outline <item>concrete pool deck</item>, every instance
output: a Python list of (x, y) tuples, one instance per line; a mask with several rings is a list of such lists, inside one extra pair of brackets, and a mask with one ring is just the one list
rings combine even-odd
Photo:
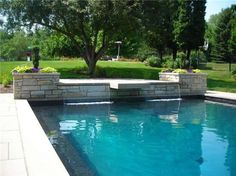
[(50, 176), (54, 175), (59, 176), (69, 176), (64, 166), (60, 160), (39, 123), (27, 101), (28, 100), (14, 100), (13, 94), (0, 94), (0, 176)]
[[(31, 108), (26, 100), (14, 100), (13, 93), (9, 93), (5, 94), (0, 94), (0, 175), (3, 176), (67, 176), (69, 175), (66, 170), (46, 136)], [(223, 100), (234, 101), (236, 104), (236, 93), (228, 93), (213, 91), (208, 91), (205, 95), (206, 99), (210, 98), (214, 98), (218, 100), (222, 99)]]
[(218, 101), (224, 103), (236, 104), (236, 93), (221, 92), (219, 91), (207, 91), (205, 94), (205, 99), (207, 100)]

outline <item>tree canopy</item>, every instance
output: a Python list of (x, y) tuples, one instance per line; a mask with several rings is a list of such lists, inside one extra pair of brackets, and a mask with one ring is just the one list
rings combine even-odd
[(77, 51), (83, 54), (85, 61), (88, 66), (90, 74), (94, 72), (95, 65), (98, 60), (103, 54), (109, 45), (119, 38), (119, 33), (127, 33), (135, 31), (139, 21), (137, 17), (138, 15), (139, 5), (138, 1), (133, 0), (115, 1), (106, 0), (102, 1), (85, 0), (81, 1), (71, 0), (55, 0), (27, 1), (23, 0), (11, 1), (3, 0), (1, 5), (3, 10), (3, 14), (7, 16), (8, 26), (12, 27), (17, 26), (26, 26), (31, 27), (37, 24), (47, 27), (63, 34), (76, 44)]
[(175, 34), (175, 39), (178, 44), (178, 46), (182, 48), (187, 51), (187, 59), (189, 59), (190, 55), (192, 49), (196, 49), (201, 46), (203, 46), (204, 41), (205, 27), (205, 18), (204, 20), (205, 12), (205, 8), (206, 1), (204, 0), (199, 1), (195, 0), (187, 0), (189, 1), (184, 0), (180, 0), (178, 19), (175, 22), (174, 32)]
[[(12, 30), (12, 33), (18, 35), (17, 32), (22, 31), (21, 34), (29, 40), (26, 45), (36, 46), (40, 48), (43, 55), (51, 57), (58, 56), (82, 56), (84, 59), (89, 69), (89, 74), (93, 74), (97, 62), (104, 54), (113, 55), (116, 53), (116, 46), (115, 41), (122, 41), (122, 54), (128, 57), (136, 57), (138, 54), (147, 56), (158, 54), (162, 64), (165, 60), (164, 56), (172, 54), (173, 62), (176, 62), (177, 51), (182, 51), (186, 54), (180, 54), (182, 58), (189, 58), (192, 50), (197, 50), (204, 44), (205, 22), (204, 17), (206, 0), (160, 0), (156, 1), (138, 0), (105, 0), (101, 1), (87, 0), (42, 0), (38, 1), (18, 0), (14, 1), (4, 0), (0, 0), (0, 14), (7, 18), (5, 28)], [(235, 44), (234, 39), (236, 34), (231, 31), (229, 45), (231, 45), (231, 52)], [(208, 30), (206, 36), (214, 34), (215, 29), (210, 32)], [(8, 34), (9, 40), (16, 36)], [(214, 36), (211, 40), (217, 40)], [(30, 31), (25, 33), (26, 29)], [(236, 22), (229, 22), (233, 24)], [(145, 54), (146, 51), (150, 53)]]
[(236, 60), (236, 5), (232, 5), (231, 7), (224, 9), (218, 14), (210, 17), (209, 21), (207, 26), (206, 37), (211, 45), (212, 46), (210, 56), (215, 60), (219, 60), (231, 63), (234, 60)]

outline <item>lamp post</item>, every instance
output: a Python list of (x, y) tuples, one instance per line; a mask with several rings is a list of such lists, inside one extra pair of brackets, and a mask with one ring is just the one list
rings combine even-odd
[(30, 60), (31, 62), (32, 52), (32, 47), (28, 47), (28, 49), (26, 53), (28, 63)]
[(120, 47), (122, 43), (121, 41), (117, 41), (114, 43), (116, 43), (118, 47), (117, 60), (119, 60), (120, 56)]

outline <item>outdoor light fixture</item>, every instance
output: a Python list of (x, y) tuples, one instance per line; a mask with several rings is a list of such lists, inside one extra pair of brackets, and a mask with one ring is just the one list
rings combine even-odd
[(122, 43), (121, 41), (117, 41), (114, 43), (116, 43), (118, 47), (117, 60), (119, 60), (120, 56), (120, 47)]

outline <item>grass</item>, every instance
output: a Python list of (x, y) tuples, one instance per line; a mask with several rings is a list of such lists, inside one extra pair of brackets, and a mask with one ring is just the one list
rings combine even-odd
[[(226, 92), (232, 92), (236, 93), (236, 80), (231, 76), (233, 75), (229, 72), (228, 65), (229, 64), (209, 63), (207, 65), (207, 69), (203, 71), (206, 72), (208, 74), (208, 78), (207, 83), (209, 91), (210, 90), (214, 90)], [(236, 64), (232, 64), (232, 70), (236, 69)]]
[[(144, 63), (136, 62), (119, 62), (99, 61), (97, 64), (97, 68), (95, 72), (95, 77), (112, 78), (134, 78), (153, 79), (157, 79), (159, 73), (161, 69), (160, 68), (156, 68), (145, 66)], [(228, 64), (208, 63), (206, 68), (202, 71), (208, 73), (208, 89), (213, 90), (229, 92), (236, 92), (236, 80), (232, 78), (231, 74), (228, 70)], [(56, 68), (61, 74), (61, 78), (89, 78), (89, 75), (84, 74), (86, 65), (83, 60), (71, 60), (69, 61), (40, 61), (40, 67), (44, 67), (48, 66)], [(12, 80), (11, 71), (13, 68), (19, 65), (32, 65), (31, 62), (0, 62), (0, 83), (2, 83), (4, 79), (8, 79)], [(236, 68), (236, 64), (232, 64), (232, 70)]]

